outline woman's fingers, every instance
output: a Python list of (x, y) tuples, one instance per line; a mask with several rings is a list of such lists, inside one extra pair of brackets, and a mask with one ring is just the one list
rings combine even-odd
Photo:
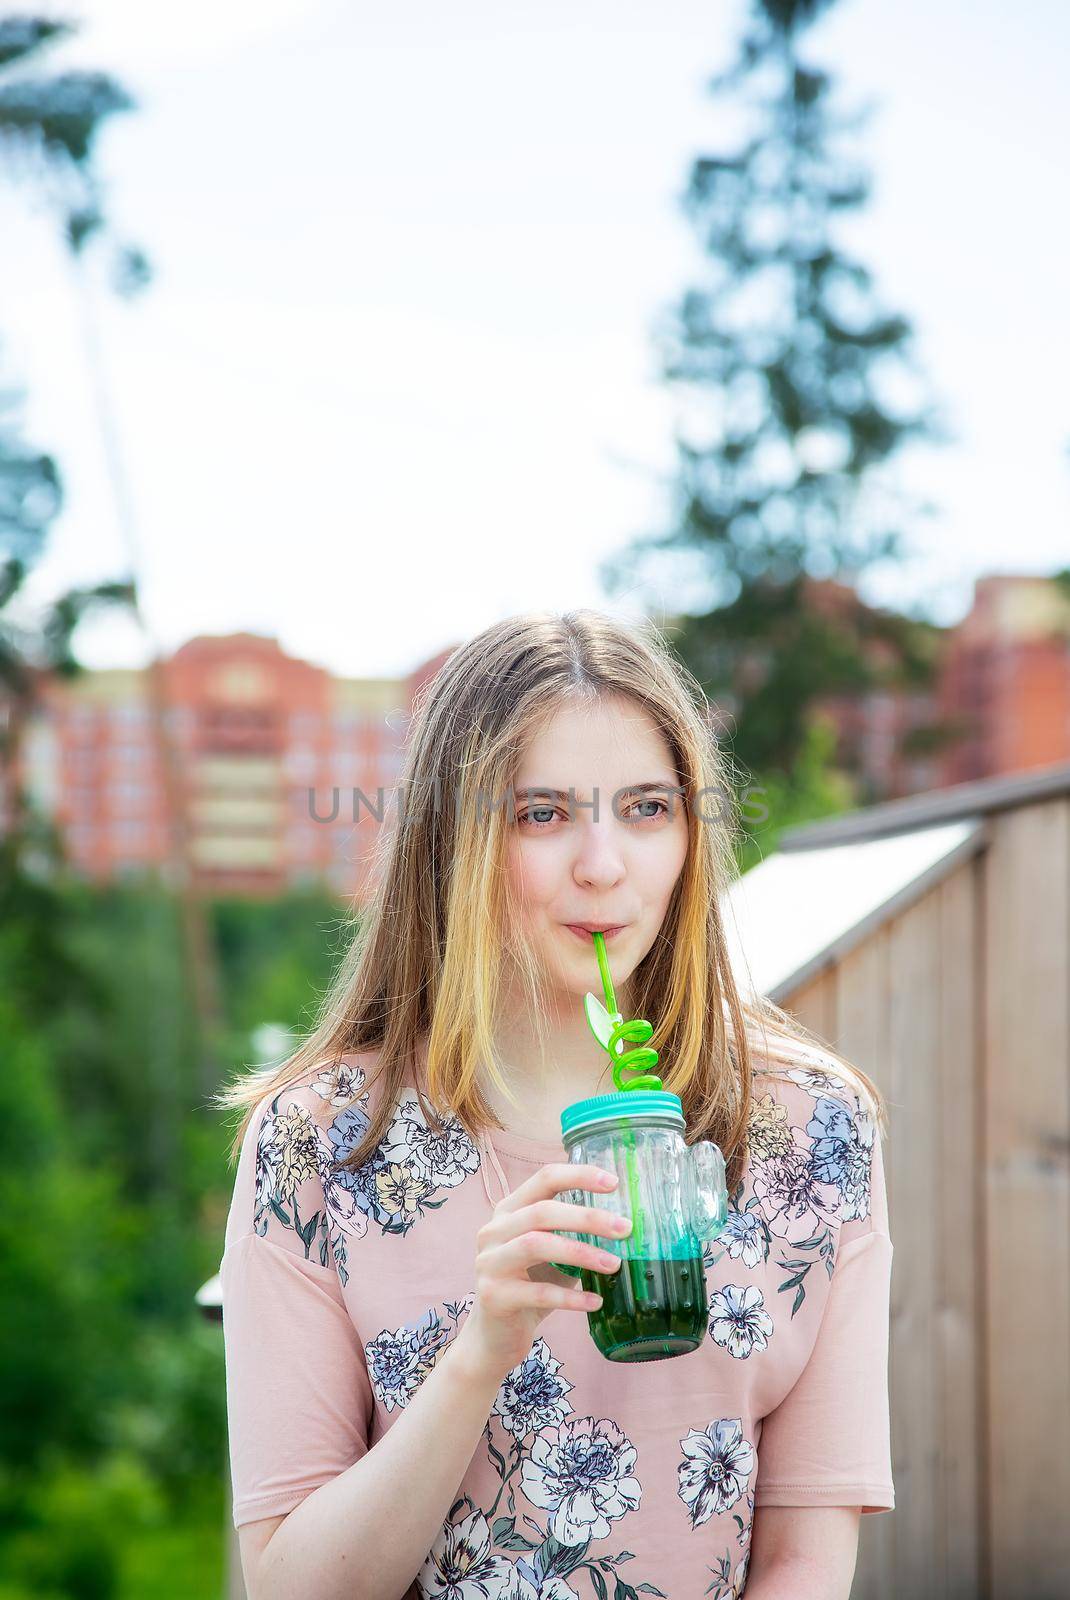
[(509, 1212), (518, 1210), (538, 1200), (552, 1198), (564, 1190), (587, 1190), (606, 1193), (617, 1187), (617, 1176), (593, 1164), (573, 1164), (562, 1162), (548, 1164), (538, 1169), (532, 1176), (496, 1204), (496, 1210)]
[(564, 1263), (607, 1275), (620, 1268), (620, 1259), (592, 1244), (566, 1237), (566, 1232), (622, 1235), (609, 1211), (557, 1199), (563, 1191), (609, 1194), (617, 1185), (617, 1177), (596, 1166), (560, 1162), (547, 1164), (495, 1205), (492, 1218), (476, 1233), (476, 1291), (472, 1310), (460, 1335), (494, 1368), (506, 1372), (525, 1358), (540, 1322), (555, 1308), (591, 1313), (601, 1305), (601, 1296), (576, 1285), (565, 1286), (553, 1263)]
[(631, 1231), (631, 1220), (607, 1209), (557, 1200), (546, 1199), (536, 1201), (524, 1208), (503, 1213), (490, 1220), (484, 1227), (489, 1242), (503, 1242), (531, 1229), (558, 1230), (620, 1238)]
[(597, 1272), (609, 1273), (618, 1269), (621, 1257), (596, 1245), (538, 1230), (528, 1230), (487, 1251), (487, 1268), (495, 1275), (511, 1275), (540, 1263), (565, 1262)]
[(607, 1209), (555, 1199), (563, 1188), (606, 1192), (616, 1186), (617, 1176), (595, 1166), (551, 1162), (496, 1205), (493, 1217), (478, 1231), (477, 1243), (481, 1258), (493, 1276), (507, 1275), (546, 1264), (567, 1263), (597, 1271), (615, 1271), (620, 1258), (586, 1242), (563, 1236), (567, 1232), (621, 1239), (631, 1230), (631, 1221)]
[(563, 1287), (558, 1283), (525, 1281), (521, 1283), (511, 1277), (489, 1280), (482, 1293), (482, 1303), (487, 1312), (495, 1316), (506, 1316), (535, 1309), (542, 1313), (555, 1309), (583, 1310), (587, 1311), (596, 1310), (603, 1301), (598, 1293), (583, 1290), (578, 1284), (575, 1288)]

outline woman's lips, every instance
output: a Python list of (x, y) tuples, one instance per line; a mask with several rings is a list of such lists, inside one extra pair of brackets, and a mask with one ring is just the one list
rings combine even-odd
[[(589, 930), (573, 925), (565, 925), (574, 936), (591, 944), (592, 940), (592, 934)], [(608, 941), (624, 930), (620, 926), (612, 928), (603, 929), (604, 937)]]

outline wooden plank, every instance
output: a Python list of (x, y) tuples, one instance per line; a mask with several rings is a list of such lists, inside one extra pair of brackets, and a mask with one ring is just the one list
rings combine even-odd
[(830, 1034), (835, 1028), (837, 969), (831, 966), (819, 976), (812, 979), (792, 995), (790, 1002), (783, 1007), (814, 1033), (825, 1043), (831, 1043)]
[[(836, 1021), (830, 1042), (849, 1060), (871, 1076), (886, 1097), (889, 1093), (888, 932), (883, 928), (844, 958), (838, 973)], [(896, 1578), (893, 1527), (897, 1513), (869, 1515), (861, 1519), (858, 1558), (851, 1600), (900, 1600)], [(890, 1230), (894, 1244), (897, 1240), (896, 1165), (902, 1155), (898, 1141), (907, 1135), (895, 1106), (889, 1106), (890, 1134), (885, 1148)], [(895, 1389), (891, 1389), (893, 1478), (900, 1498), (895, 1411)], [(897, 1252), (893, 1260), (893, 1290), (902, 1258)], [(894, 1373), (894, 1328), (889, 1367)]]
[[(914, 1557), (904, 1577), (896, 1558), (902, 1537), (892, 1535), (900, 1516), (864, 1518), (852, 1600), (895, 1600), (906, 1586), (914, 1594), (977, 1600), (979, 1579), (982, 1408), (980, 1404), (978, 1226), (976, 1050), (980, 931), (977, 922), (979, 864), (970, 861), (935, 891), (927, 913), (938, 930), (934, 949), (930, 924), (927, 961), (915, 978), (915, 997), (926, 987), (929, 995), (914, 1021), (930, 1029), (931, 1099), (913, 1091), (917, 1074), (901, 1097), (898, 1086), (908, 1065), (905, 1053), (891, 1059), (889, 937), (874, 939), (843, 962), (839, 971), (835, 1046), (872, 1076), (889, 1100), (890, 1133), (885, 1149), (891, 1233), (897, 1248), (893, 1269), (891, 1358), (893, 1472), (900, 1509), (920, 1469), (907, 1455), (913, 1449), (921, 1455), (921, 1471), (935, 1471), (941, 1485), (936, 1501), (912, 1507)], [(925, 1380), (936, 1407), (931, 1435), (909, 1392), (917, 1373), (909, 1343), (919, 1318), (927, 1319), (932, 1360)], [(926, 1276), (920, 1275), (913, 1238), (919, 1226), (937, 1233)], [(908, 1184), (915, 1198), (931, 1193), (937, 1199), (928, 1216), (911, 1217), (911, 1195), (899, 1196)], [(897, 940), (914, 938), (914, 930), (906, 926)], [(918, 1167), (919, 1151), (926, 1152), (923, 1170)]]
[(990, 1585), (999, 1600), (1022, 1600), (1067, 1593), (1070, 1582), (1070, 1227), (1070, 1002), (1067, 977), (1070, 959), (1070, 806), (1054, 800), (993, 817), (985, 916), (987, 1065), (984, 1114), (986, 1279), (985, 1317), (988, 1399)]
[(933, 1087), (939, 1124), (936, 1182), (938, 1243), (937, 1278), (937, 1376), (940, 1404), (940, 1469), (943, 1480), (944, 1516), (934, 1535), (943, 1549), (938, 1562), (948, 1600), (975, 1600), (982, 1593), (981, 1530), (985, 1489), (982, 1337), (981, 1176), (978, 1121), (981, 1107), (978, 1044), (983, 949), (980, 910), (984, 856), (965, 864), (939, 891), (940, 951), (938, 1070)]
[(936, 1533), (946, 1514), (941, 1457), (940, 1369), (936, 1357), (940, 1219), (937, 1212), (940, 1131), (937, 1108), (940, 1059), (941, 924), (939, 890), (934, 890), (888, 928), (888, 1092), (893, 1129), (888, 1146), (895, 1200), (890, 1369), (897, 1506), (891, 1528), (897, 1594), (922, 1598), (946, 1594), (945, 1550)]

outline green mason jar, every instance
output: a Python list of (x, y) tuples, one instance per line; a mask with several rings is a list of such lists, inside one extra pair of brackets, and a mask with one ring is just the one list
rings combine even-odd
[(580, 1279), (585, 1289), (602, 1295), (602, 1307), (587, 1314), (591, 1337), (606, 1359), (624, 1362), (654, 1360), (687, 1354), (701, 1345), (708, 1325), (702, 1244), (719, 1236), (728, 1215), (725, 1167), (721, 1149), (709, 1140), (687, 1146), (681, 1098), (665, 1090), (628, 1090), (578, 1101), (561, 1111), (563, 1141), (570, 1163), (595, 1165), (618, 1174), (618, 1187), (595, 1198), (587, 1191), (564, 1191), (560, 1197), (577, 1204), (609, 1209), (631, 1218), (633, 1230), (622, 1240), (555, 1230), (623, 1257), (621, 1267), (607, 1274), (556, 1262), (557, 1269)]

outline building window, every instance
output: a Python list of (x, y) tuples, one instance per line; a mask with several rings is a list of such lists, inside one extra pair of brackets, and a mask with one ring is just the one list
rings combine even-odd
[(114, 848), (124, 850), (141, 849), (148, 845), (150, 834), (149, 826), (144, 822), (136, 819), (123, 818), (114, 820), (111, 827), (111, 839)]
[(143, 770), (149, 763), (149, 751), (146, 745), (129, 743), (113, 747), (111, 754), (112, 766), (122, 769)]
[(109, 709), (109, 721), (114, 726), (125, 728), (141, 728), (147, 726), (149, 719), (149, 713), (147, 707), (143, 704), (135, 702), (130, 702), (114, 706)]
[(117, 781), (108, 786), (108, 795), (115, 802), (120, 802), (132, 807), (141, 806), (147, 801), (150, 791), (148, 785), (134, 781)]
[(394, 779), (403, 771), (407, 752), (403, 747), (387, 747), (378, 753), (375, 762), (376, 767), (385, 778)]
[(339, 749), (331, 751), (327, 776), (329, 783), (342, 785), (357, 783), (364, 768), (365, 764), (362, 758), (353, 752)]
[(285, 770), (288, 776), (297, 780), (311, 780), (315, 778), (318, 766), (316, 752), (307, 745), (293, 748), (287, 754), (285, 760)]
[(296, 859), (305, 860), (315, 857), (318, 853), (318, 840), (311, 828), (291, 828), (287, 835), (287, 846), (289, 854)]
[(91, 750), (75, 750), (68, 753), (67, 763), (71, 777), (78, 780), (91, 780), (96, 776), (98, 769), (98, 762), (96, 752)]
[(182, 707), (171, 707), (164, 712), (163, 721), (166, 732), (176, 739), (188, 737), (192, 733), (195, 723), (195, 719), (192, 710)]

